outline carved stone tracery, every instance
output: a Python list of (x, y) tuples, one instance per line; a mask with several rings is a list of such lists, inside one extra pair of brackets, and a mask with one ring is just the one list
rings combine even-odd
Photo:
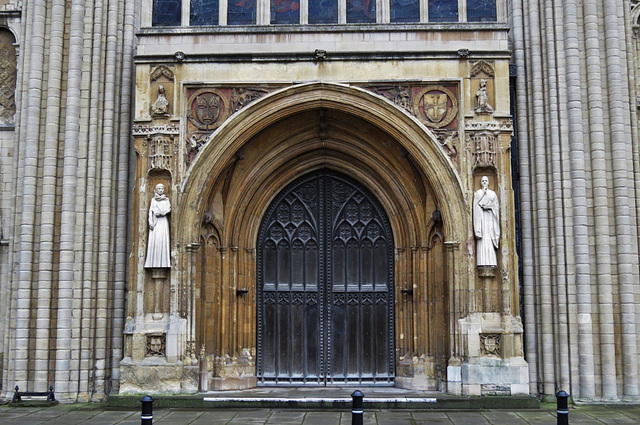
[(467, 135), (473, 150), (473, 167), (496, 167), (497, 145), (498, 141), (496, 135), (491, 132), (485, 132), (480, 132)]
[(172, 170), (172, 159), (174, 156), (174, 139), (173, 135), (156, 135), (147, 138), (148, 152), (148, 170)]

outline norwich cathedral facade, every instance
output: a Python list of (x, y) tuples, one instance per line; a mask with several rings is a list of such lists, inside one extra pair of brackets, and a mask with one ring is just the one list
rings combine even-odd
[(640, 317), (640, 145), (638, 121), (640, 102), (640, 3), (627, 0), (3, 0), (0, 11), (0, 395), (10, 398), (16, 385), (23, 391), (43, 391), (51, 385), (62, 401), (98, 401), (117, 394), (179, 394), (273, 386), (387, 386), (457, 395), (552, 396), (562, 388), (578, 401), (639, 401)]

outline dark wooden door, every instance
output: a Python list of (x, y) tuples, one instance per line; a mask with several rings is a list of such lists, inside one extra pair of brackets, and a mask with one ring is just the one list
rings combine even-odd
[(377, 199), (359, 183), (345, 176), (329, 170), (321, 170), (302, 177), (290, 184), (273, 200), (262, 221), (258, 238), (257, 261), (258, 298), (257, 331), (257, 374), (260, 384), (306, 385), (392, 384), (394, 375), (393, 276), (393, 240), (388, 219)]

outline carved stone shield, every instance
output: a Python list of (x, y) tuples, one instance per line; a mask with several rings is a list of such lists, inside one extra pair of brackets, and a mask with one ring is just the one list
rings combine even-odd
[(206, 126), (212, 126), (217, 120), (220, 113), (220, 97), (214, 93), (204, 93), (196, 96), (196, 107), (195, 113), (198, 121), (199, 121)]
[(437, 123), (443, 120), (447, 114), (448, 106), (448, 96), (444, 93), (426, 93), (423, 98), (425, 115), (431, 121)]

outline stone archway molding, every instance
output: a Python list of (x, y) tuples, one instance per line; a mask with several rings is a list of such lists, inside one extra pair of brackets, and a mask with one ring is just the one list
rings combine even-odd
[(181, 201), (178, 211), (178, 227), (181, 231), (181, 240), (186, 243), (197, 241), (200, 229), (200, 220), (193, 220), (194, 215), (201, 218), (204, 213), (203, 196), (234, 158), (235, 153), (261, 131), (280, 120), (299, 112), (320, 108), (345, 112), (365, 120), (391, 135), (409, 153), (426, 177), (440, 202), (445, 233), (450, 241), (465, 241), (468, 228), (466, 198), (459, 174), (431, 131), (416, 119), (386, 99), (363, 89), (340, 83), (314, 82), (291, 86), (267, 95), (253, 103), (230, 118), (210, 136), (210, 140), (194, 162), (181, 185)]

